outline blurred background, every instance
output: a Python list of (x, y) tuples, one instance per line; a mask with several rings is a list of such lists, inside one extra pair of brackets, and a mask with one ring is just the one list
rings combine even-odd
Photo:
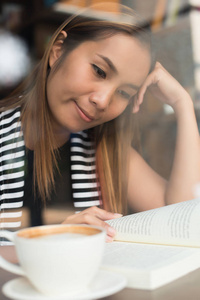
[[(24, 78), (42, 56), (49, 40), (54, 31), (65, 19), (81, 7), (86, 7), (92, 4), (106, 2), (99, 0), (70, 0), (66, 1), (46, 0), (1, 0), (0, 5), (0, 99), (8, 95)], [(156, 51), (157, 59), (184, 87), (189, 93), (193, 99), (198, 123), (200, 119), (200, 0), (112, 0), (108, 1), (126, 5), (134, 9), (146, 20), (151, 24), (153, 35), (153, 41)], [(151, 95), (147, 93), (139, 115), (139, 124), (141, 136), (142, 153), (149, 164), (160, 174), (166, 178), (168, 178), (172, 163), (175, 144), (176, 128), (175, 118), (172, 109), (166, 105), (162, 105), (158, 100), (152, 99)], [(58, 209), (54, 216), (56, 218), (60, 212), (59, 218), (62, 219), (63, 210), (59, 208), (59, 202), (54, 207), (54, 211)], [(45, 218), (46, 223), (51, 222), (52, 215), (47, 212)], [(60, 221), (55, 218), (55, 222)]]

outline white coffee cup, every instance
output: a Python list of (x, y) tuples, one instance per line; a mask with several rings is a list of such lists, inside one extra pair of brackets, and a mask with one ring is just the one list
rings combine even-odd
[(15, 246), (20, 265), (15, 265), (0, 257), (0, 266), (10, 272), (20, 275), (26, 276), (36, 289), (40, 292), (46, 295), (73, 295), (85, 291), (97, 273), (102, 260), (105, 244), (106, 233), (104, 229), (95, 226), (85, 225), (50, 225), (34, 227), (20, 230), (14, 233), (7, 231), (1, 231), (0, 235), (13, 242)]

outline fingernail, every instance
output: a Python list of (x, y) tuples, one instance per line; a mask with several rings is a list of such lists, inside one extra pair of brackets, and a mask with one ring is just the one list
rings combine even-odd
[(110, 227), (108, 227), (107, 230), (108, 234), (114, 236), (116, 234), (116, 230), (114, 228)]
[(114, 213), (114, 217), (117, 218), (124, 216), (123, 215), (118, 213)]
[(107, 235), (106, 238), (106, 242), (112, 242), (113, 240), (113, 238)]

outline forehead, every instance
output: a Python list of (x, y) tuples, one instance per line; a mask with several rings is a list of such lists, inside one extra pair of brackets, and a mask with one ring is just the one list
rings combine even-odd
[(98, 62), (105, 63), (100, 57), (101, 56), (107, 57), (112, 63), (115, 67), (117, 71), (117, 75), (124, 83), (129, 82), (134, 84), (140, 86), (148, 74), (150, 69), (151, 61), (150, 55), (148, 47), (144, 45), (136, 38), (123, 34), (117, 34), (107, 38), (94, 41), (87, 41), (83, 43), (79, 46), (77, 50), (80, 56), (83, 55), (89, 59), (98, 60)]

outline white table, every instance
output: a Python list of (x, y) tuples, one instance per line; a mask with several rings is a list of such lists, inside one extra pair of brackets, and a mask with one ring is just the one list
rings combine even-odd
[[(200, 300), (200, 269), (199, 269), (171, 283), (153, 291), (148, 291), (132, 289), (125, 288), (124, 290), (108, 297), (104, 298), (104, 300), (127, 300), (131, 299), (138, 300), (171, 300), (169, 299), (178, 300)], [(14, 278), (18, 277), (18, 276), (10, 273), (0, 268), (0, 300), (10, 300), (3, 295), (1, 289), (4, 283)], [(0, 247), (0, 254), (11, 261), (16, 263), (17, 259), (14, 250), (12, 246), (6, 247)]]

